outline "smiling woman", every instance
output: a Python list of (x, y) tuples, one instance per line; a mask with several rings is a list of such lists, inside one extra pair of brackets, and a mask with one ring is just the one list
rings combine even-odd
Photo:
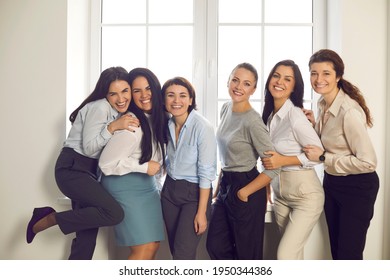
[(268, 157), (264, 152), (274, 150), (269, 134), (258, 112), (254, 110), (249, 100), (255, 91), (258, 80), (257, 70), (250, 63), (241, 63), (234, 68), (229, 77), (228, 90), (231, 100), (224, 104), (221, 111), (221, 122), (217, 131), (217, 138), (222, 170), (215, 193), (216, 199), (212, 206), (212, 212), (207, 239), (207, 249), (211, 259), (249, 260), (263, 259), (263, 243), (266, 207), (267, 206), (266, 187), (272, 179), (280, 173), (278, 169), (258, 171), (257, 162), (259, 158)]
[(162, 91), (165, 101), (165, 108), (172, 115), (168, 123), (167, 166), (166, 164), (167, 174), (161, 195), (164, 219), (168, 235), (170, 251), (174, 259), (188, 260), (196, 259), (197, 248), (202, 235), (206, 232), (210, 215), (211, 193), (212, 183), (215, 179), (217, 150), (214, 130), (210, 122), (196, 111), (196, 101), (195, 90), (189, 81), (182, 77), (175, 77), (165, 82)]
[(159, 190), (157, 181), (162, 175), (165, 160), (166, 116), (163, 108), (160, 83), (156, 76), (149, 69), (141, 68), (136, 68), (130, 71), (128, 79), (131, 85), (133, 101), (129, 107), (130, 114), (134, 114), (140, 121), (140, 127), (136, 128), (134, 133), (125, 130), (115, 133), (105, 147), (99, 160), (99, 166), (103, 171), (102, 184), (107, 191), (115, 197), (122, 207), (125, 213), (125, 217), (123, 221), (114, 227), (116, 242), (119, 246), (129, 247), (128, 259), (135, 259), (139, 260), (154, 259), (160, 245), (160, 241), (164, 240), (164, 231)]
[(69, 118), (72, 124), (71, 129), (56, 163), (55, 170), (55, 178), (60, 191), (72, 200), (72, 210), (59, 212), (50, 207), (35, 208), (31, 219), (27, 227), (26, 238), (28, 243), (32, 242), (37, 233), (45, 230), (57, 224), (63, 234), (76, 233), (71, 249), (69, 259), (92, 259), (95, 248), (99, 227), (115, 225), (123, 219), (123, 210), (111, 195), (104, 190), (98, 179), (99, 175), (97, 166), (99, 157), (103, 148), (112, 136), (112, 132), (119, 130), (129, 130), (129, 125), (134, 123), (133, 118), (122, 114), (127, 111), (131, 98), (127, 71), (121, 67), (111, 67), (102, 72), (94, 90), (71, 114)]

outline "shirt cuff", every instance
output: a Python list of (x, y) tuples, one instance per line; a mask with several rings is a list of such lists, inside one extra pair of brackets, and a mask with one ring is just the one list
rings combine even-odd
[(102, 139), (109, 140), (112, 136), (112, 135), (108, 130), (108, 126), (107, 124), (103, 130), (102, 129), (101, 136), (104, 138)]
[(145, 173), (146, 175), (148, 168), (148, 162), (138, 165), (134, 166), (134, 170), (133, 172)]
[(210, 180), (206, 179), (200, 179), (199, 183), (199, 187), (203, 189), (207, 189), (211, 188), (212, 181), (211, 183)]

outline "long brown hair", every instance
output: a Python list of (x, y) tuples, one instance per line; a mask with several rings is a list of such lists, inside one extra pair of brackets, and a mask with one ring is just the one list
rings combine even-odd
[(325, 62), (329, 62), (333, 64), (333, 67), (336, 73), (336, 77), (339, 77), (340, 79), (338, 83), (338, 87), (340, 88), (354, 100), (359, 104), (365, 113), (366, 117), (366, 122), (369, 127), (373, 127), (373, 120), (369, 109), (366, 104), (366, 102), (360, 90), (354, 85), (348, 81), (343, 78), (344, 71), (345, 67), (343, 61), (339, 55), (335, 51), (328, 49), (321, 49), (312, 55), (309, 61), (309, 68), (314, 63)]

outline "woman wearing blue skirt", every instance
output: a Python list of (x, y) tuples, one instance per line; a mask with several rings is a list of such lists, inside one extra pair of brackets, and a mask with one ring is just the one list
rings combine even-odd
[(130, 247), (131, 252), (128, 259), (141, 260), (154, 259), (161, 241), (165, 239), (164, 228), (158, 184), (156, 178), (160, 176), (165, 156), (165, 133), (167, 117), (163, 109), (160, 84), (157, 78), (150, 70), (143, 68), (136, 68), (129, 72), (129, 81), (131, 85), (132, 99), (129, 108), (130, 114), (136, 116), (140, 121), (140, 127), (133, 132), (126, 130), (119, 131), (113, 135), (103, 151), (99, 161), (99, 166), (103, 173), (102, 184), (119, 203), (123, 207), (125, 214), (124, 220), (114, 227), (117, 245)]

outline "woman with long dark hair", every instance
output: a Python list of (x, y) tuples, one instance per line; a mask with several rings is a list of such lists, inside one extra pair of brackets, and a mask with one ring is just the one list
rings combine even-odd
[(124, 129), (131, 130), (130, 125), (138, 126), (138, 120), (125, 114), (131, 101), (131, 91), (128, 79), (128, 73), (123, 67), (111, 67), (102, 72), (94, 90), (69, 117), (72, 127), (57, 160), (55, 168), (55, 176), (58, 187), (64, 194), (71, 199), (73, 210), (57, 212), (51, 207), (35, 208), (31, 219), (28, 225), (26, 234), (27, 242), (31, 243), (37, 233), (55, 225), (59, 227), (64, 234), (76, 232), (76, 236), (73, 240), (69, 259), (92, 259), (99, 227), (115, 225), (123, 219), (123, 210), (114, 198), (103, 188), (98, 180), (98, 159), (103, 148), (110, 139), (115, 131)]
[(310, 161), (302, 150), (304, 146), (310, 144), (322, 147), (321, 141), (303, 112), (304, 83), (298, 66), (293, 60), (284, 60), (277, 63), (270, 72), (265, 87), (265, 101), (262, 118), (269, 130), (272, 142), (276, 151), (266, 153), (272, 156), (263, 159), (263, 164), (266, 169), (281, 168), (280, 176), (271, 181), (274, 197), (274, 208), (275, 218), (281, 233), (281, 239), (278, 246), (277, 259), (304, 259), (304, 247), (323, 210), (324, 198), (323, 188), (314, 168), (315, 165), (319, 164), (319, 160), (315, 161)]
[(165, 157), (166, 133), (167, 116), (164, 110), (161, 92), (161, 86), (155, 74), (146, 68), (135, 68), (129, 72), (129, 80), (132, 90), (132, 101), (129, 107), (129, 114), (137, 117), (140, 122), (140, 127), (131, 132), (124, 130), (116, 132), (107, 144), (99, 160), (99, 165), (103, 172), (102, 181), (103, 186), (111, 193), (124, 209), (125, 217), (123, 221), (114, 227), (117, 245), (130, 247), (130, 253), (127, 259), (146, 260), (154, 259), (161, 241), (165, 239), (164, 228), (158, 184), (156, 177), (161, 175), (164, 167)]

